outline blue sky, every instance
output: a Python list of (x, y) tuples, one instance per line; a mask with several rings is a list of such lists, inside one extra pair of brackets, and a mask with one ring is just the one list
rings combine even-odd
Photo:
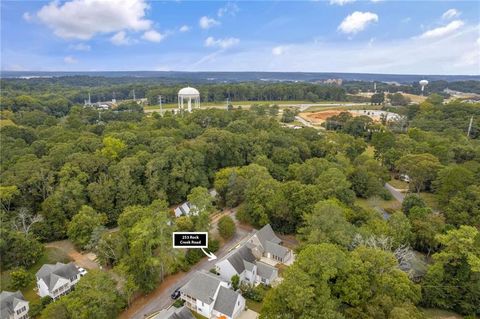
[(362, 0), (290, 1), (249, 1), (227, 2), (219, 1), (70, 0), (66, 1), (1, 1), (1, 66), (2, 70), (75, 71), (132, 70), (232, 71), (283, 71), (442, 74), (480, 74), (480, 3), (476, 1), (380, 1)]

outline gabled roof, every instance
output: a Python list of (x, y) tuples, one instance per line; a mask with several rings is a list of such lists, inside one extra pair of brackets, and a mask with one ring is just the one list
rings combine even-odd
[(68, 280), (73, 277), (79, 274), (79, 270), (72, 262), (67, 264), (58, 262), (55, 264), (45, 264), (37, 271), (36, 276), (39, 279), (43, 280), (47, 286), (49, 290), (52, 290), (57, 282), (62, 278)]
[(26, 301), (22, 293), (19, 291), (14, 292), (2, 291), (0, 294), (0, 317), (1, 319), (8, 318), (14, 313), (14, 310), (16, 306), (17, 306), (19, 302)]
[(168, 309), (164, 309), (150, 319), (195, 319), (195, 318), (191, 312), (187, 307), (184, 306), (179, 308), (171, 307)]
[(284, 257), (288, 254), (289, 250), (288, 248), (282, 246), (277, 244), (270, 241), (267, 241), (264, 247), (265, 247), (265, 252), (270, 253), (276, 256), (284, 258), (282, 257)]
[(245, 270), (252, 272), (255, 266), (255, 264), (244, 260), (243, 263), (244, 261), (244, 266)]
[(195, 299), (197, 299), (205, 303), (210, 304), (214, 301), (215, 294), (222, 280), (220, 280), (218, 276), (209, 273), (197, 271), (194, 275), (193, 278), (182, 287), (180, 289), (181, 292)]
[(235, 250), (231, 253), (231, 255), (226, 258), (230, 263), (239, 275), (240, 274), (245, 270), (245, 265), (244, 261), (251, 263), (254, 263), (256, 259), (249, 248), (245, 246), (241, 246), (241, 247)]
[(217, 298), (214, 305), (213, 309), (219, 312), (228, 316), (228, 317), (232, 317), (234, 312), (236, 303), (240, 295), (236, 292), (228, 288), (221, 286)]
[(269, 241), (276, 244), (280, 244), (282, 242), (280, 238), (277, 237), (269, 223), (262, 228), (255, 233), (255, 234), (264, 248), (265, 249), (266, 242)]
[(273, 280), (274, 275), (277, 271), (277, 269), (265, 263), (261, 262), (258, 262), (256, 263), (257, 267), (257, 275), (261, 277), (266, 279)]

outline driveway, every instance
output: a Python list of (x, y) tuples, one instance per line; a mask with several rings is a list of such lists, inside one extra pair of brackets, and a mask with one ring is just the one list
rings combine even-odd
[(405, 197), (405, 194), (398, 190), (388, 183), (387, 182), (384, 186), (392, 195), (395, 199), (401, 203), (402, 203)]
[(125, 319), (129, 318), (138, 319), (144, 319), (147, 315), (165, 308), (171, 305), (173, 302), (170, 295), (175, 289), (184, 285), (191, 279), (196, 271), (203, 270), (207, 271), (214, 267), (215, 263), (229, 253), (233, 249), (248, 239), (250, 232), (249, 228), (243, 227), (237, 223), (236, 235), (231, 239), (215, 253), (218, 259), (217, 260), (209, 261), (206, 257), (192, 267), (188, 272), (173, 275), (166, 278), (155, 291), (144, 297), (139, 298), (125, 311), (118, 318)]

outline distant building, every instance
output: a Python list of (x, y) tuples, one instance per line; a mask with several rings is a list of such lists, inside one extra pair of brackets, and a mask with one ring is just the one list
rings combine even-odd
[(29, 302), (25, 300), (24, 296), (20, 291), (14, 292), (2, 291), (0, 294), (0, 319), (28, 319), (29, 317), (28, 313), (29, 309)]
[(324, 84), (328, 84), (333, 85), (341, 86), (343, 82), (343, 80), (339, 78), (340, 79), (328, 79), (323, 81)]
[(68, 293), (79, 282), (81, 275), (80, 270), (72, 263), (65, 264), (59, 262), (55, 264), (44, 264), (36, 274), (38, 293), (40, 297), (50, 296), (54, 300)]
[(233, 319), (237, 318), (245, 309), (245, 298), (238, 293), (232, 290), (228, 282), (222, 280), (219, 276), (209, 273), (201, 271), (197, 271), (194, 275), (192, 279), (180, 288), (180, 298), (185, 301), (185, 306), (203, 316), (207, 318), (216, 319), (216, 318)]

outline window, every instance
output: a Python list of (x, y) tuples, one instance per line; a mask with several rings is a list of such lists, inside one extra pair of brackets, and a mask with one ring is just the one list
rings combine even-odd
[(26, 310), (26, 306), (22, 307), (21, 309), (19, 309), (16, 311), (17, 315), (25, 311)]

